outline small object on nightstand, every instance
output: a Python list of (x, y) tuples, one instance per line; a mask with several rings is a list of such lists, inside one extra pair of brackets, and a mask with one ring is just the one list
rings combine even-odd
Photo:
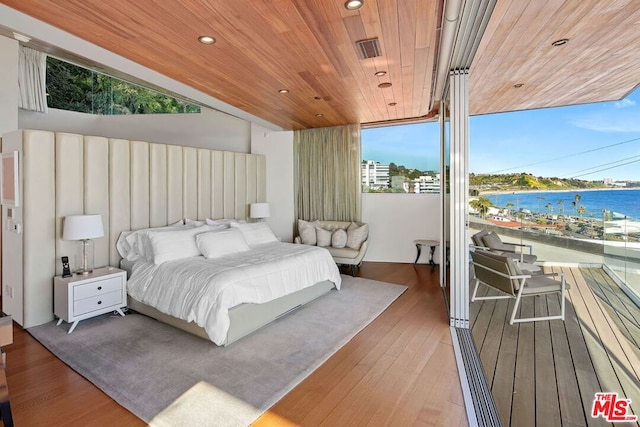
[(95, 268), (92, 273), (64, 278), (60, 276), (54, 277), (54, 314), (59, 317), (58, 326), (64, 321), (72, 324), (68, 332), (72, 333), (80, 321), (103, 314), (115, 311), (122, 316), (124, 316), (122, 309), (127, 304), (126, 285), (126, 271), (111, 267)]
[(64, 278), (69, 277), (73, 276), (72, 275), (70, 270), (69, 259), (67, 256), (63, 256), (62, 258), (61, 256), (62, 268), (62, 277)]

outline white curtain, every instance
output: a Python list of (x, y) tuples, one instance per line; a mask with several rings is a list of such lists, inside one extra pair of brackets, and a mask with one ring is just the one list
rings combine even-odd
[(18, 66), (19, 70), (18, 80), (19, 90), (19, 102), (18, 106), (23, 109), (47, 113), (46, 86), (46, 54), (20, 45)]
[(296, 218), (307, 220), (361, 221), (361, 171), (360, 124), (343, 126), (302, 130), (294, 132), (294, 157), (296, 188)]

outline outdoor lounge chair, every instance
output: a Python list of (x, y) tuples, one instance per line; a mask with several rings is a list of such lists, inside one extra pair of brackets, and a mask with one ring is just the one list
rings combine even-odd
[[(536, 262), (537, 256), (532, 254), (532, 246), (530, 245), (503, 242), (498, 234), (492, 231), (490, 232), (483, 229), (472, 236), (473, 243), (476, 249), (487, 250), (513, 259), (525, 263), (532, 264)], [(528, 253), (523, 252), (528, 248)]]
[[(524, 322), (560, 319), (564, 321), (565, 309), (565, 289), (569, 288), (563, 273), (539, 274), (535, 275), (525, 274), (519, 269), (517, 262), (510, 258), (487, 251), (472, 251), (471, 255), (474, 267), (474, 278), (475, 284), (471, 301), (511, 298), (516, 299), (510, 319), (509, 324)], [(543, 295), (550, 293), (559, 293), (561, 301), (561, 313), (558, 315), (515, 319), (522, 296)], [(476, 296), (480, 282), (502, 294), (480, 297)], [(560, 280), (553, 279), (558, 276)]]

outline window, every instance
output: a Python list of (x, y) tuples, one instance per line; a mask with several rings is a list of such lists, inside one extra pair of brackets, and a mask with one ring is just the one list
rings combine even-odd
[(140, 114), (182, 113), (200, 113), (200, 107), (110, 76), (103, 74), (51, 57), (47, 57), (47, 105), (51, 108), (101, 115)]
[(361, 174), (363, 192), (376, 193), (408, 193), (415, 194), (440, 192), (440, 157), (439, 124), (435, 122), (429, 122), (369, 128), (362, 129), (361, 134), (362, 153)]

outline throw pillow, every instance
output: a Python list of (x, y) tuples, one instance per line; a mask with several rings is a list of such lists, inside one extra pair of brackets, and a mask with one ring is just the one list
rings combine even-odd
[(298, 219), (298, 231), (303, 244), (308, 245), (316, 245), (317, 240), (316, 237), (316, 226), (318, 225), (318, 221), (311, 222)]
[(347, 243), (348, 237), (347, 231), (343, 229), (338, 229), (333, 232), (331, 239), (331, 246), (337, 248), (343, 248), (345, 247)]
[(362, 244), (368, 237), (368, 224), (359, 225), (353, 221), (347, 230), (347, 241), (346, 246), (353, 249), (359, 250)]
[(323, 247), (327, 247), (331, 245), (331, 239), (332, 233), (330, 230), (326, 230), (318, 226), (316, 226), (316, 236), (317, 246)]

